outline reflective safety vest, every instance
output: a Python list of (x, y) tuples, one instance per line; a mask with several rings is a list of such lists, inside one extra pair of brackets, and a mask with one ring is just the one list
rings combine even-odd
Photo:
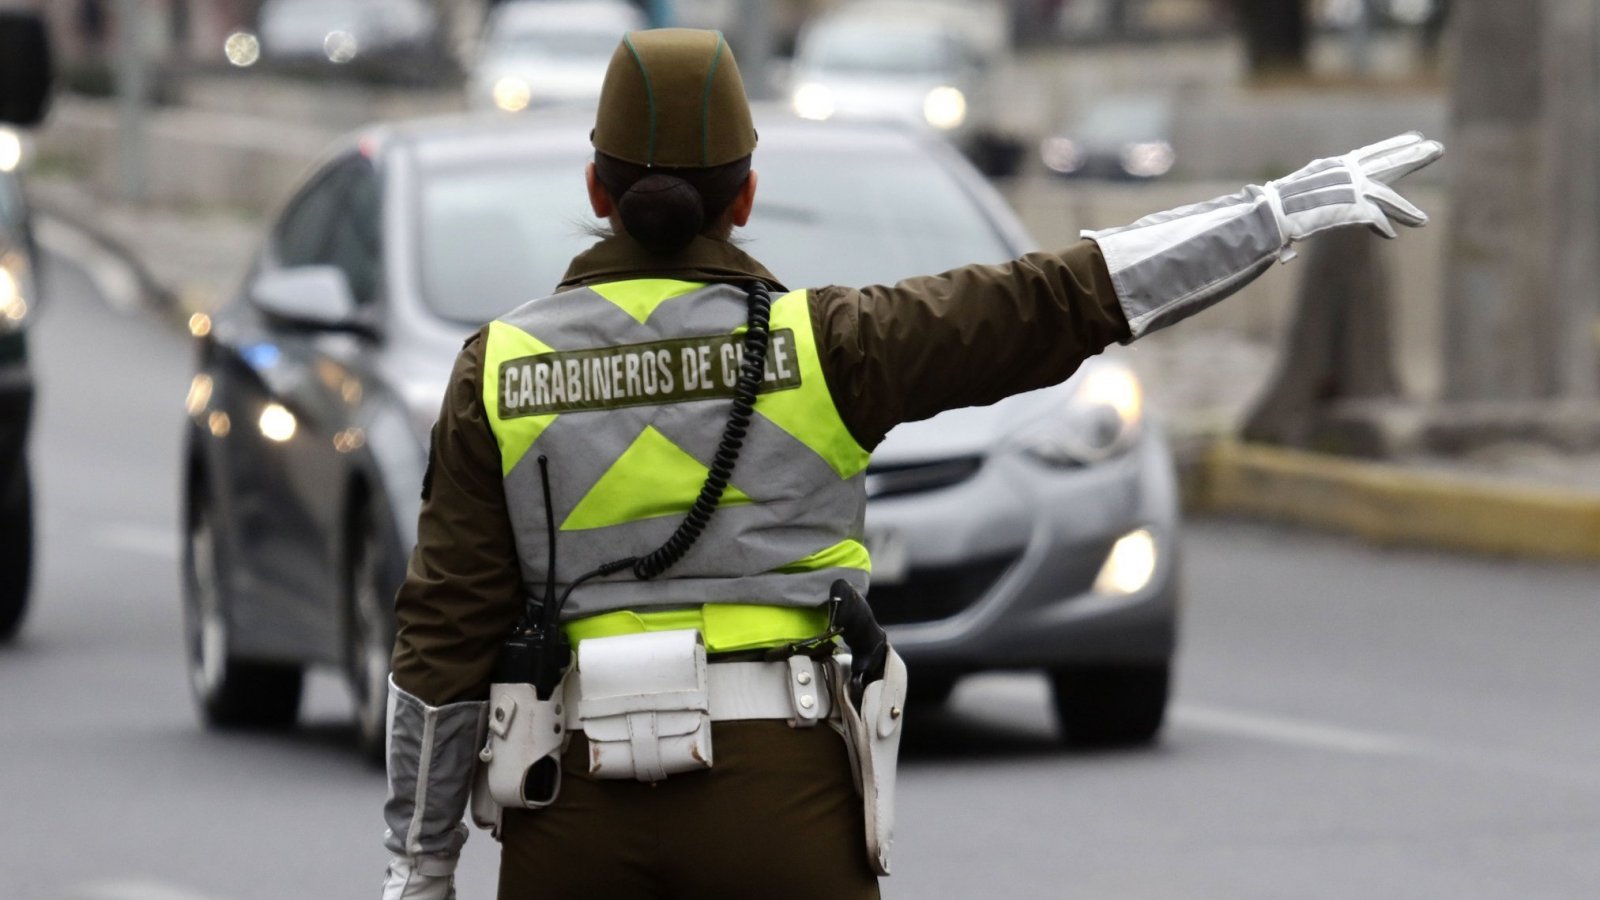
[[(484, 369), (484, 406), (498, 443), (510, 518), (526, 589), (542, 592), (549, 563), (547, 521), (538, 458), (548, 460), (556, 542), (555, 564), (557, 597), (570, 581), (610, 561), (652, 552), (674, 532), (702, 487), (729, 414), (747, 316), (743, 286), (639, 278), (573, 289), (525, 304), (488, 325)], [(865, 504), (864, 473), (869, 455), (845, 429), (822, 374), (806, 292), (797, 290), (773, 301), (765, 377), (736, 468), (715, 515), (690, 551), (660, 578), (638, 582), (628, 570), (577, 586), (562, 614), (574, 639), (641, 630), (700, 626), (712, 651), (768, 646), (815, 635), (826, 625), (821, 606), (834, 579), (843, 578), (865, 592), (871, 562), (861, 538)]]

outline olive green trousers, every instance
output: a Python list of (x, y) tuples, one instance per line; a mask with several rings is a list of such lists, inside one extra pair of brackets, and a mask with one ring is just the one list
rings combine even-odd
[(844, 739), (826, 724), (795, 730), (779, 720), (714, 723), (712, 770), (676, 775), (658, 783), (595, 779), (587, 773), (587, 742), (576, 734), (564, 755), (561, 792), (556, 803), (544, 811), (506, 811), (503, 818), (499, 900), (656, 900), (732, 898), (866, 900), (880, 894), (866, 855), (862, 803), (854, 789)]

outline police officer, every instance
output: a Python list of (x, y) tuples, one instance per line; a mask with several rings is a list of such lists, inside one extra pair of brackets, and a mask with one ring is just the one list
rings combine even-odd
[[(524, 759), (515, 763), (512, 797), (489, 817), (501, 842), (500, 898), (874, 897), (887, 864), (893, 757), (873, 741), (896, 740), (904, 673), (878, 653), (878, 683), (843, 690), (843, 670), (828, 659), (829, 596), (866, 590), (868, 558), (860, 539), (867, 457), (894, 425), (1060, 382), (1106, 345), (1128, 342), (1204, 309), (1291, 254), (1291, 245), (1329, 227), (1366, 226), (1388, 237), (1427, 218), (1387, 184), (1440, 156), (1440, 145), (1412, 134), (1313, 164), (1283, 179), (1099, 233), (1063, 250), (876, 287), (791, 290), (728, 239), (756, 203), (755, 132), (734, 57), (718, 33), (677, 29), (630, 33), (617, 49), (604, 83), (585, 180), (593, 212), (615, 230), (574, 260), (555, 294), (511, 311), (472, 337), (459, 356), (436, 429), (415, 550), (400, 594), (391, 694), (386, 898), (446, 898), (465, 829), (461, 822), (475, 776), (501, 777), (522, 740), (550, 745), (542, 788)], [(555, 609), (577, 660), (545, 694), (489, 694), (507, 637)], [(740, 372), (761, 390), (746, 421), (738, 414)]]

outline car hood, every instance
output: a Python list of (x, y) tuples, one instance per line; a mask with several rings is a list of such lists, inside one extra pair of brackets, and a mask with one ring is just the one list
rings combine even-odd
[(829, 91), (837, 115), (853, 118), (872, 118), (902, 120), (921, 124), (923, 120), (923, 106), (929, 92), (939, 86), (955, 84), (952, 80), (935, 77), (897, 78), (878, 78), (804, 77), (797, 82), (821, 85)]
[(485, 66), (477, 78), (485, 90), (491, 90), (500, 79), (508, 76), (524, 79), (530, 86), (533, 104), (554, 99), (567, 100), (586, 99), (593, 100), (599, 97), (608, 64), (607, 60), (590, 61), (586, 60), (560, 61), (542, 57), (530, 56), (503, 58)]
[(950, 410), (926, 420), (905, 423), (894, 428), (873, 453), (874, 463), (894, 465), (925, 462), (957, 457), (986, 455), (998, 447), (1011, 434), (1023, 425), (1041, 415), (1048, 415), (1068, 402), (1072, 389), (1070, 382), (1009, 397), (991, 405)]

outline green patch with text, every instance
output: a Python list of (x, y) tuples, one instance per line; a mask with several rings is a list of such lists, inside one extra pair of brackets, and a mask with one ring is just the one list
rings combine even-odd
[[(499, 366), (497, 388), (500, 419), (645, 405), (660, 405), (733, 396), (743, 354), (743, 335), (729, 334), (580, 350), (550, 352), (507, 360)], [(760, 391), (765, 392), (794, 389), (802, 385), (792, 328), (771, 332)]]

